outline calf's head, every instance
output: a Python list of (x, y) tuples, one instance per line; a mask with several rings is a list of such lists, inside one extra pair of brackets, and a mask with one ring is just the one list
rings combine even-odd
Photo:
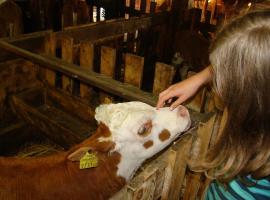
[(188, 129), (190, 125), (190, 119), (188, 111), (184, 106), (180, 106), (172, 111), (167, 108), (162, 108), (158, 110), (156, 108), (141, 102), (126, 102), (128, 103), (108, 104), (101, 105), (96, 108), (96, 113), (95, 117), (98, 122), (106, 125), (110, 131), (110, 136), (97, 138), (99, 142), (113, 142), (115, 145), (112, 151), (117, 151), (121, 156), (121, 160), (117, 167), (118, 167), (117, 175), (124, 177), (126, 180), (130, 179), (136, 170), (144, 160), (152, 156), (163, 149), (184, 131)]

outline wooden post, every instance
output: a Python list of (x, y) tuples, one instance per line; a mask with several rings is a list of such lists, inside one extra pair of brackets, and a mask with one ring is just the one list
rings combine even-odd
[(216, 25), (217, 21), (214, 17), (216, 8), (217, 2), (218, 1), (214, 0), (212, 1), (211, 2), (211, 11), (210, 24), (215, 25)]
[[(101, 47), (101, 58), (100, 73), (108, 76), (112, 78), (114, 78), (115, 69), (116, 59), (116, 49), (110, 47), (102, 46)], [(113, 100), (112, 96), (109, 95), (103, 92), (100, 92), (100, 102), (103, 103), (111, 103)]]
[(156, 105), (157, 97), (151, 93), (140, 90), (139, 88), (130, 84), (126, 84), (115, 80), (105, 75), (94, 72), (88, 71), (79, 67), (76, 65), (67, 63), (62, 60), (55, 57), (50, 56), (46, 55), (36, 54), (29, 51), (16, 46), (2, 40), (0, 40), (0, 47), (6, 51), (11, 52), (15, 55), (28, 59), (38, 64), (43, 67), (53, 69), (51, 70), (56, 70), (70, 77), (74, 77), (79, 80), (86, 83), (94, 86), (110, 93), (128, 100), (135, 100), (144, 102), (153, 106)]
[(177, 153), (177, 152), (171, 149), (169, 151), (168, 159), (167, 163), (168, 162), (167, 166), (165, 170), (164, 181), (163, 188), (161, 196), (161, 200), (166, 200), (170, 198), (168, 198), (171, 186), (172, 178), (173, 180), (173, 171), (175, 164)]
[[(56, 54), (56, 38), (55, 33), (51, 33), (47, 35), (46, 34), (45, 41), (45, 53), (49, 55), (55, 56)], [(55, 87), (55, 83), (56, 75), (54, 71), (47, 68), (46, 67), (45, 74), (45, 79), (50, 86)]]
[(173, 146), (173, 150), (176, 152), (176, 156), (175, 165), (174, 164), (172, 179), (170, 185), (170, 191), (167, 199), (174, 200), (179, 200), (182, 193), (181, 194), (181, 189), (183, 185), (184, 179), (186, 172), (187, 164), (186, 159), (187, 161), (187, 156), (189, 156), (190, 151), (192, 143), (192, 140), (193, 138), (191, 134), (183, 137), (177, 144)]
[[(69, 37), (63, 37), (62, 40), (62, 58), (65, 62), (69, 63), (73, 63), (73, 38)], [(64, 75), (62, 77), (62, 88), (66, 91), (72, 92), (72, 82), (71, 78)]]
[[(128, 186), (128, 196), (131, 198), (129, 199), (135, 200), (139, 199), (142, 200), (149, 200), (153, 199), (155, 190), (157, 174), (158, 168), (150, 169), (149, 168), (143, 171), (144, 178), (143, 183), (134, 187), (131, 185)], [(130, 198), (126, 198), (128, 199)]]
[(141, 5), (141, 0), (135, 0), (135, 10), (140, 11)]
[[(198, 162), (204, 158), (210, 145), (211, 136), (215, 130), (215, 125), (219, 119), (219, 118), (217, 114), (216, 114), (210, 118), (206, 123), (200, 123), (198, 128), (197, 135), (197, 136), (193, 145), (191, 153), (191, 161), (194, 163)], [(188, 175), (187, 184), (183, 199), (186, 200), (196, 199), (197, 194), (201, 185), (200, 181), (201, 177), (201, 173), (193, 172), (192, 174), (191, 171)]]
[(149, 14), (150, 13), (151, 1), (152, 0), (146, 0), (146, 4), (145, 13)]
[(144, 61), (144, 57), (142, 57), (127, 53), (126, 55), (125, 53), (125, 67), (124, 82), (127, 83), (131, 84), (139, 88), (141, 88), (142, 79), (143, 73)]
[(175, 69), (174, 67), (163, 63), (158, 62), (156, 63), (155, 72), (154, 83), (153, 88), (153, 92), (154, 94), (158, 94), (164, 90), (171, 85), (175, 73)]
[[(90, 42), (85, 41), (80, 43), (80, 64), (81, 68), (83, 68), (90, 71), (93, 71), (94, 51), (94, 45)], [(87, 98), (91, 96), (91, 88), (87, 85), (81, 82), (80, 85), (80, 96), (83, 98)]]
[(205, 23), (206, 21), (206, 16), (208, 8), (208, 0), (204, 0), (203, 7), (201, 13), (201, 17), (200, 22), (201, 22)]
[[(187, 102), (186, 106), (191, 109), (198, 112), (204, 112), (206, 100), (206, 92), (207, 88), (205, 87), (204, 87), (200, 89), (195, 96), (188, 101)], [(187, 78), (192, 76), (196, 74), (195, 72), (190, 72), (192, 71), (188, 72)]]

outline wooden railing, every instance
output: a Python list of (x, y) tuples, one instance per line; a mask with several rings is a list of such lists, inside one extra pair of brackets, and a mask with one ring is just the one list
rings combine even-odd
[[(54, 33), (50, 32), (46, 33), (42, 39), (38, 36), (40, 45), (38, 48), (45, 47), (37, 53), (29, 48), (20, 48), (29, 42), (29, 39), (11, 40), (2, 39), (0, 42), (0, 48), (5, 51), (24, 58), (36, 64), (41, 72), (41, 81), (51, 88), (56, 88), (62, 92), (70, 96), (76, 96), (81, 101), (89, 104), (94, 97), (98, 94), (98, 103), (106, 103), (114, 101), (125, 101), (132, 100), (141, 101), (154, 106), (156, 103), (158, 94), (172, 83), (172, 79), (175, 73), (175, 68), (167, 64), (160, 62), (155, 62), (154, 79), (152, 83), (152, 91), (145, 91), (141, 90), (143, 77), (151, 75), (144, 73), (145, 65), (145, 57), (139, 53), (135, 54), (127, 51), (123, 51), (123, 44), (125, 33), (133, 35), (138, 28), (136, 23), (130, 21), (126, 23), (131, 27), (128, 32), (125, 28), (115, 34), (107, 35), (106, 37), (90, 36), (86, 34), (90, 33), (94, 34), (94, 30), (90, 26), (78, 27), (78, 29), (73, 28), (63, 32)], [(202, 159), (206, 152), (209, 146), (213, 144), (219, 133), (219, 128), (224, 123), (226, 118), (219, 109), (213, 113), (211, 111), (204, 114), (197, 112), (191, 112), (191, 117), (193, 122), (192, 129), (179, 139), (170, 147), (159, 155), (152, 161), (145, 164), (130, 183), (111, 199), (182, 199), (193, 199), (202, 197), (204, 189), (208, 182), (201, 173), (192, 173), (188, 171), (187, 164), (188, 159), (195, 160)], [(201, 108), (206, 100), (204, 100), (206, 92), (201, 92), (199, 99), (199, 111), (206, 110)], [(113, 26), (110, 23), (103, 26), (95, 27), (101, 31)], [(134, 49), (134, 40), (129, 40), (126, 45), (131, 45), (131, 50)], [(116, 20), (116, 27), (122, 27)], [(139, 22), (139, 27), (143, 24)], [(214, 103), (212, 107), (215, 107), (215, 100)]]

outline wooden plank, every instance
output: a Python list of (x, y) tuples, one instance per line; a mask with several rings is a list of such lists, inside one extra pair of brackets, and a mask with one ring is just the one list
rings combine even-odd
[(128, 100), (135, 100), (144, 102), (149, 104), (155, 107), (157, 100), (157, 96), (151, 93), (142, 91), (138, 88), (133, 86), (130, 84), (122, 83), (104, 75), (86, 70), (82, 68), (80, 68), (76, 65), (65, 62), (58, 58), (47, 55), (36, 54), (8, 43), (0, 40), (0, 47), (5, 50), (14, 54), (30, 60), (41, 65), (42, 66), (62, 73), (66, 75), (79, 80), (87, 84), (92, 85), (105, 91)]
[(141, 5), (141, 0), (135, 0), (135, 10), (140, 11)]
[(18, 129), (20, 129), (26, 126), (27, 126), (26, 123), (20, 121), (18, 122), (17, 122), (7, 127), (1, 128), (0, 131), (0, 136), (4, 136), (10, 134), (10, 132), (15, 131)]
[(165, 170), (165, 176), (164, 181), (163, 188), (161, 196), (161, 200), (166, 200), (168, 199), (172, 181), (173, 177), (173, 171), (175, 164), (177, 153), (177, 152), (171, 149), (169, 151), (168, 160), (168, 164)]
[(174, 67), (163, 63), (157, 62), (156, 65), (155, 69), (155, 73), (153, 89), (153, 93), (158, 95), (161, 92), (170, 86), (172, 82), (175, 73), (175, 69)]
[(145, 13), (149, 13), (148, 14), (150, 13), (151, 1), (152, 0), (146, 0), (146, 8)]
[[(51, 33), (45, 36), (45, 53), (49, 55), (54, 56), (56, 55), (56, 37), (55, 33)], [(49, 69), (46, 69), (45, 72), (45, 79), (50, 86), (55, 87), (55, 85), (56, 75), (54, 71)]]
[[(172, 15), (172, 12), (160, 12), (155, 14), (151, 16), (136, 17), (132, 17), (128, 20), (125, 20), (124, 18), (108, 20), (101, 22), (87, 24), (74, 27), (70, 27), (66, 28), (61, 32), (57, 32), (57, 38), (61, 39), (64, 35), (68, 35), (76, 40), (73, 42), (78, 43), (82, 40), (94, 40), (110, 36), (127, 32), (134, 32), (138, 29), (144, 29), (148, 27), (155, 26), (161, 24), (166, 23), (168, 18)], [(150, 7), (149, 10), (150, 13)]]
[(214, 18), (216, 17), (214, 16), (216, 11), (215, 11), (217, 3), (217, 2), (218, 1), (215, 0), (211, 1), (211, 11), (210, 24), (215, 25), (216, 25), (217, 21), (218, 20)]
[[(216, 114), (210, 118), (206, 123), (199, 123), (199, 125), (195, 141), (194, 140), (190, 156), (192, 163), (196, 163), (201, 161), (199, 160), (203, 160), (205, 156), (210, 145), (211, 136), (212, 136), (214, 129), (215, 131), (214, 126), (217, 122), (218, 118), (219, 119), (217, 114)], [(183, 199), (189, 200), (193, 199), (195, 200), (198, 192), (201, 185), (201, 180), (200, 182), (201, 177), (201, 173), (194, 172), (190, 172), (188, 176), (186, 189), (184, 194), (184, 198)]]
[[(94, 46), (91, 42), (85, 41), (80, 43), (80, 66), (86, 70), (91, 71), (93, 70), (94, 60)], [(89, 98), (91, 95), (92, 88), (85, 84), (84, 83), (80, 83), (80, 96), (83, 98)]]
[(176, 157), (175, 165), (174, 165), (172, 178), (170, 186), (170, 191), (167, 199), (173, 200), (177, 200), (180, 199), (181, 193), (181, 189), (183, 186), (184, 178), (186, 173), (187, 163), (186, 161), (188, 156), (190, 152), (192, 141), (193, 136), (190, 134), (181, 138), (179, 142), (172, 147), (174, 151), (176, 151), (177, 152)]
[(196, 200), (197, 198), (197, 194), (199, 190), (200, 186), (200, 181), (201, 183), (200, 177), (201, 179), (201, 173), (194, 173), (189, 172), (186, 176), (186, 185), (185, 192), (183, 198), (183, 200)]
[[(49, 30), (48, 31), (44, 31), (27, 34), (25, 34), (19, 35), (15, 37), (1, 38), (0, 40), (2, 40), (11, 43), (15, 45), (26, 49), (35, 52), (40, 52), (44, 51), (44, 37), (53, 31)], [(3, 51), (1, 48), (0, 53), (0, 62), (11, 59), (14, 59), (15, 57), (14, 55), (7, 53), (9, 52)]]
[[(112, 78), (114, 78), (115, 73), (116, 57), (116, 49), (110, 47), (102, 46), (101, 47), (101, 58), (100, 73), (108, 76)], [(103, 92), (100, 92), (100, 102), (103, 103), (110, 103), (113, 101), (113, 97)]]
[[(69, 63), (73, 63), (73, 38), (69, 37), (63, 37), (61, 41), (62, 43), (61, 48), (62, 46), (62, 58), (65, 62)], [(62, 77), (62, 88), (67, 91), (72, 92), (72, 82), (71, 78), (64, 75)]]
[(203, 159), (206, 154), (207, 151), (209, 146), (211, 137), (214, 130), (214, 126), (216, 122), (217, 124), (217, 120), (218, 118), (216, 113), (215, 115), (210, 118), (206, 123), (199, 123), (198, 131), (197, 132), (197, 136), (192, 148), (191, 155), (192, 160), (197, 161)]
[[(75, 38), (75, 43), (79, 43), (82, 40), (94, 40), (117, 34), (121, 34), (127, 32), (133, 32), (138, 29), (143, 29), (152, 26), (165, 23), (168, 18), (172, 13), (170, 12), (164, 12), (160, 13), (154, 13), (156, 14), (151, 16), (137, 17), (133, 17), (128, 20), (123, 19), (119, 19), (107, 20), (104, 22), (93, 23), (72, 27), (65, 28), (65, 31), (56, 32), (57, 41), (60, 41), (64, 35), (68, 35)], [(43, 44), (44, 42), (44, 37), (49, 33), (53, 31), (51, 30), (38, 32), (33, 33), (20, 35), (13, 38), (4, 38), (0, 39), (3, 40), (25, 49), (36, 52), (40, 52), (44, 50)], [(11, 57), (11, 55), (9, 55), (4, 51), (0, 51), (0, 59), (4, 60)], [(56, 48), (60, 47), (59, 43)]]
[(127, 83), (131, 84), (139, 88), (141, 88), (142, 79), (143, 73), (144, 62), (144, 58), (139, 56), (127, 53), (126, 55), (125, 53), (125, 69), (124, 78), (124, 82)]
[(134, 185), (130, 184), (128, 187), (128, 196), (132, 197), (129, 199), (136, 200), (138, 199), (143, 200), (149, 200), (153, 199), (156, 183), (156, 176), (158, 169), (156, 168), (148, 168), (143, 171), (143, 179), (141, 183), (139, 185), (138, 183)]
[[(186, 106), (191, 109), (198, 112), (204, 112), (205, 105), (206, 101), (206, 92), (207, 88), (206, 87), (202, 87), (196, 94), (195, 96), (186, 102)], [(189, 71), (187, 77), (188, 78), (196, 74), (195, 72)]]
[[(80, 138), (69, 129), (52, 120), (51, 117), (44, 115), (38, 110), (33, 107), (26, 104), (20, 99), (14, 96), (12, 98), (12, 103), (13, 105), (16, 109), (16, 114), (17, 114), (26, 121), (30, 124), (39, 129), (43, 131), (46, 135), (47, 136), (58, 144), (66, 148), (70, 147), (70, 145), (73, 145), (81, 141), (81, 138)], [(63, 134), (58, 134), (58, 133), (62, 133)]]
[[(175, 163), (173, 169), (172, 181), (171, 181), (169, 197), (166, 199), (171, 200), (180, 200), (181, 189), (185, 175), (187, 164), (186, 160), (189, 155), (193, 137), (196, 133), (197, 129), (192, 128), (180, 138), (176, 140), (169, 151), (163, 151), (153, 159), (152, 158), (150, 163), (148, 162), (143, 166), (143, 170), (140, 170), (132, 180), (122, 189), (109, 200), (131, 200), (134, 196), (132, 195), (135, 191), (139, 200), (142, 197), (144, 190), (140, 191), (140, 187), (143, 183), (145, 179), (145, 172), (148, 171), (146, 174), (152, 174), (148, 173), (155, 169), (159, 169), (155, 173), (156, 178), (155, 183), (155, 192), (153, 198), (148, 198), (156, 200), (161, 198), (162, 190), (164, 183), (165, 170), (167, 166), (172, 166), (174, 159), (174, 155), (176, 155)], [(197, 127), (198, 122), (205, 122), (213, 115), (190, 112), (194, 127)], [(169, 156), (171, 150), (173, 153)]]
[(91, 42), (95, 45), (103, 45), (108, 43), (111, 42), (122, 39), (124, 35), (125, 34), (116, 34), (118, 35), (109, 36), (102, 38), (94, 40)]
[(93, 104), (91, 108), (90, 106), (80, 101), (81, 100), (77, 97), (72, 95), (60, 93), (59, 91), (49, 88), (46, 90), (47, 94), (46, 104), (53, 106), (57, 105), (57, 108), (71, 114), (71, 115), (75, 116), (83, 121), (87, 122), (91, 127), (95, 127), (96, 122), (94, 118), (95, 113), (95, 109)]
[(101, 60), (100, 73), (104, 74), (113, 78), (114, 78), (115, 67), (116, 59), (116, 49), (110, 47), (102, 46), (101, 49)]

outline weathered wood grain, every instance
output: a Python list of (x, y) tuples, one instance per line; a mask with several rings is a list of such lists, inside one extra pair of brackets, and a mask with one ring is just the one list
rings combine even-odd
[[(126, 32), (134, 32), (138, 29), (143, 29), (160, 24), (166, 23), (167, 19), (173, 13), (169, 12), (159, 12), (161, 13), (156, 13), (150, 16), (132, 17), (128, 20), (126, 20), (123, 18), (108, 20), (101, 22), (87, 24), (74, 27), (69, 27), (65, 28), (63, 32), (57, 32), (57, 39), (61, 39), (63, 35), (68, 35), (76, 39), (75, 40), (74, 43), (78, 43), (82, 40), (94, 40), (118, 34), (122, 34)], [(150, 5), (149, 7), (149, 13), (150, 11)]]
[[(80, 64), (81, 68), (86, 69), (84, 70), (92, 71), (94, 66), (94, 44), (88, 41), (84, 41), (80, 43)], [(81, 82), (80, 85), (80, 96), (83, 98), (89, 98), (91, 95), (92, 88), (88, 86), (88, 85)]]
[[(115, 74), (116, 56), (116, 49), (110, 47), (102, 46), (101, 47), (101, 58), (100, 73), (108, 76), (114, 79)], [(100, 97), (100, 102), (103, 103), (110, 103), (113, 101), (113, 97), (110, 95), (103, 92), (101, 92), (99, 93)]]
[(125, 53), (125, 67), (124, 82), (130, 84), (131, 84), (139, 88), (141, 88), (142, 79), (143, 73), (144, 62), (144, 58), (139, 56), (127, 53), (126, 55)]
[[(73, 38), (69, 37), (63, 37), (61, 41), (62, 43), (62, 58), (65, 62), (69, 63), (73, 63)], [(62, 88), (67, 91), (71, 93), (72, 91), (72, 81), (70, 77), (63, 75), (62, 78)]]
[(187, 165), (187, 159), (189, 155), (193, 138), (191, 134), (183, 137), (174, 145), (173, 145), (172, 149), (176, 152), (177, 152), (175, 163), (173, 170), (172, 180), (171, 183), (169, 192), (168, 197), (167, 199), (174, 200), (178, 200), (181, 196), (182, 195), (181, 190), (183, 188), (183, 184), (186, 173)]
[(153, 88), (153, 93), (157, 95), (164, 90), (169, 87), (172, 83), (173, 78), (175, 73), (175, 69), (174, 67), (163, 63), (158, 62), (156, 63), (155, 72)]
[[(55, 33), (51, 33), (45, 36), (45, 53), (52, 56), (56, 56), (56, 38)], [(56, 75), (54, 71), (49, 69), (45, 69), (45, 79), (48, 83), (49, 85), (54, 87), (55, 85)]]
[(58, 58), (47, 55), (42, 55), (33, 53), (24, 49), (17, 47), (4, 41), (0, 41), (0, 47), (8, 51), (25, 58), (37, 63), (46, 68), (50, 68), (51, 69), (62, 73), (66, 75), (79, 80), (87, 84), (94, 86), (103, 90), (107, 92), (121, 97), (127, 100), (135, 100), (144, 102), (154, 106), (157, 100), (157, 96), (149, 92), (145, 92), (134, 86), (130, 84), (122, 83), (111, 78), (107, 76), (90, 71), (77, 67), (77, 65), (67, 63)]
[(57, 143), (63, 147), (67, 148), (79, 142), (89, 136), (95, 127), (94, 125), (95, 123), (93, 115), (94, 115), (94, 111), (88, 106), (84, 105), (77, 100), (77, 101), (71, 97), (63, 96), (59, 93), (53, 92), (38, 88), (33, 88), (33, 89), (25, 91), (16, 95), (12, 95), (11, 104), (14, 110), (18, 116), (28, 123), (40, 130), (49, 138)]

